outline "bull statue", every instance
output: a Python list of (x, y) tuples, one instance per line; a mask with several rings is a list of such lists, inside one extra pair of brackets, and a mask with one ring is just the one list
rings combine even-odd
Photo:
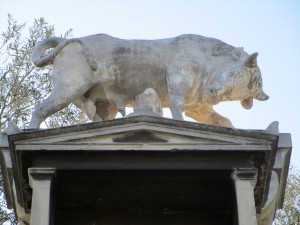
[[(253, 98), (262, 101), (269, 99), (262, 89), (262, 78), (257, 62), (258, 53), (248, 54), (241, 48), (236, 48), (216, 39), (192, 34), (187, 34), (172, 38), (153, 40), (128, 40), (120, 39), (104, 34), (99, 34), (80, 38), (66, 39), (58, 37), (51, 37), (40, 42), (36, 47), (32, 56), (32, 63), (39, 68), (53, 63), (53, 73), (54, 87), (50, 96), (41, 103), (37, 105), (33, 113), (29, 128), (36, 129), (48, 117), (72, 103), (81, 108), (92, 121), (100, 121), (114, 118), (119, 111), (125, 117), (125, 106), (133, 107), (136, 96), (148, 88), (153, 88), (158, 93), (162, 107), (170, 107), (173, 119), (183, 120), (182, 112), (199, 122), (216, 125), (232, 127), (230, 120), (220, 115), (214, 111), (213, 106), (222, 101), (240, 101), (242, 106), (247, 109), (252, 108)], [(47, 54), (44, 53), (51, 48), (53, 49)]]

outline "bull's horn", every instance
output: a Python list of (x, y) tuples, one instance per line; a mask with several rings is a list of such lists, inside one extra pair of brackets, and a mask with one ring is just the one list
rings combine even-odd
[(263, 90), (260, 94), (255, 97), (255, 99), (262, 101), (268, 100), (269, 98), (269, 97), (266, 93), (265, 94)]
[(257, 52), (252, 54), (246, 59), (245, 66), (251, 68), (258, 66), (257, 65), (257, 58), (258, 54)]

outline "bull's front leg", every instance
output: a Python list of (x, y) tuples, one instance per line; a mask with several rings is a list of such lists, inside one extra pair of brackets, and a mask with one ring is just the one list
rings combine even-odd
[(190, 88), (190, 83), (188, 79), (189, 76), (185, 75), (187, 74), (178, 73), (171, 73), (173, 74), (168, 74), (167, 79), (168, 84), (169, 100), (169, 105), (172, 116), (173, 119), (182, 120), (183, 120), (183, 116), (182, 113), (184, 110), (186, 102), (185, 103), (185, 98)]
[(184, 108), (185, 102), (184, 98), (182, 96), (178, 95), (176, 95), (170, 94), (169, 99), (170, 97), (170, 109), (172, 116), (173, 119), (179, 120), (183, 120), (183, 116), (182, 113)]
[(199, 122), (207, 124), (215, 125), (220, 126), (231, 127), (233, 128), (234, 127), (229, 119), (221, 115), (214, 111), (213, 107), (210, 105), (205, 105), (199, 106), (198, 104), (198, 106), (186, 109), (185, 111), (185, 115), (194, 119)]

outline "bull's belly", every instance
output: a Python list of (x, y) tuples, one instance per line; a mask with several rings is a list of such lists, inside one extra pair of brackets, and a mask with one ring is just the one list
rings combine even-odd
[[(133, 71), (129, 73), (131, 74), (128, 79), (127, 76), (122, 76), (116, 80), (115, 87), (120, 94), (127, 96), (132, 98), (139, 94), (143, 92), (148, 88), (152, 88), (161, 96), (167, 95), (168, 91), (166, 77), (160, 74), (153, 74), (147, 73), (144, 71)], [(157, 78), (152, 78), (152, 77), (156, 77)]]
[(166, 64), (158, 63), (153, 60), (149, 59), (131, 59), (129, 58), (125, 60), (115, 60), (115, 62), (108, 65), (106, 62), (101, 64), (106, 66), (100, 69), (100, 73), (97, 75), (101, 78), (99, 83), (104, 87), (105, 93), (114, 93), (118, 95), (123, 95), (130, 99), (134, 99), (136, 95), (142, 93), (145, 89), (149, 88), (153, 88), (161, 97), (165, 96), (168, 92), (167, 81), (166, 76), (168, 68)]

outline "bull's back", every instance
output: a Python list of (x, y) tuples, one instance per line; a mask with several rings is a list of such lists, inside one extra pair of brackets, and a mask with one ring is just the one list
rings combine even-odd
[(81, 40), (88, 49), (100, 60), (115, 59), (124, 57), (135, 60), (135, 62), (145, 59), (155, 63), (164, 62), (170, 62), (179, 55), (191, 55), (195, 57), (202, 58), (209, 56), (215, 56), (231, 54), (233, 47), (217, 39), (204, 37), (199, 35), (189, 34), (181, 35), (177, 37), (171, 38), (152, 40), (139, 40), (133, 39), (129, 40), (116, 38), (105, 34), (99, 34), (81, 38)]
[(103, 78), (101, 81), (107, 90), (117, 91), (121, 94), (133, 98), (138, 94), (142, 92), (147, 88), (152, 87), (162, 96), (167, 95), (167, 88), (166, 73), (174, 52), (169, 45), (168, 40), (149, 41), (145, 40), (126, 40), (114, 38), (107, 35), (95, 35), (81, 39), (90, 51), (90, 54), (96, 57), (99, 65), (99, 76)]
[(101, 82), (108, 90), (117, 91), (121, 94), (134, 98), (138, 94), (142, 92), (147, 88), (151, 87), (155, 89), (160, 96), (166, 96), (168, 91), (167, 84), (166, 75), (171, 66), (178, 66), (180, 62), (189, 59), (193, 60), (198, 62), (200, 66), (205, 65), (207, 60), (211, 60), (216, 55), (220, 55), (220, 52), (225, 55), (232, 50), (232, 47), (218, 40), (197, 35), (183, 35), (173, 38), (154, 40), (127, 40), (115, 38), (105, 34), (99, 34), (81, 38), (84, 45), (89, 50), (89, 54), (95, 57), (100, 67), (99, 76), (103, 78)]

